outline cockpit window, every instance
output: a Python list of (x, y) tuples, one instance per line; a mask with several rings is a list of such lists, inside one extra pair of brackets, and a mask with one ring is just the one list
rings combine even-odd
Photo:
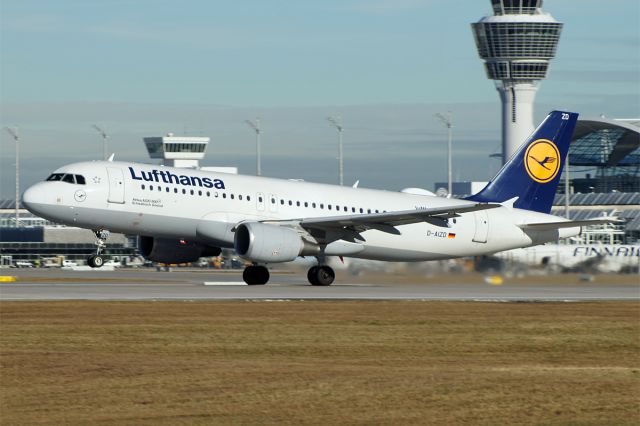
[(67, 174), (61, 173), (54, 173), (49, 176), (45, 181), (61, 181), (69, 183), (76, 184), (85, 185), (86, 183), (84, 176), (80, 175)]
[(64, 175), (65, 174), (59, 173), (55, 173), (51, 175), (45, 180), (50, 181), (60, 181)]

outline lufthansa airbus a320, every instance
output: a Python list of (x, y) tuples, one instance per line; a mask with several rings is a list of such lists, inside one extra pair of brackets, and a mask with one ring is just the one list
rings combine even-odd
[(515, 248), (527, 247), (579, 234), (584, 225), (611, 222), (610, 218), (572, 221), (549, 214), (577, 119), (576, 113), (553, 111), (483, 190), (465, 199), (458, 199), (249, 176), (112, 161), (80, 162), (59, 168), (44, 181), (31, 186), (23, 195), (23, 202), (32, 213), (55, 222), (90, 229), (96, 234), (98, 249), (87, 261), (92, 267), (100, 267), (104, 262), (101, 252), (110, 231), (139, 235), (140, 251), (149, 260), (167, 263), (191, 262), (201, 257), (220, 254), (222, 248), (234, 248), (238, 255), (252, 263), (243, 271), (246, 284), (266, 284), (269, 279), (268, 264), (292, 261), (300, 256), (316, 257), (319, 263), (308, 270), (308, 281), (314, 285), (331, 285), (336, 273), (325, 263), (329, 255), (391, 261), (425, 261), (487, 254)]

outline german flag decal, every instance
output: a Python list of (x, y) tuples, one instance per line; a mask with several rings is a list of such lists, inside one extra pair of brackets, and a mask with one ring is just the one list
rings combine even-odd
[(456, 234), (454, 233), (448, 233), (448, 237), (449, 239), (453, 239), (456, 238)]

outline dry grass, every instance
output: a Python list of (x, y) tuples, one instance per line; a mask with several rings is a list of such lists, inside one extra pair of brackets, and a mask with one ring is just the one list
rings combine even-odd
[(574, 303), (346, 302), (119, 302), (1, 302), (1, 369), (0, 422), (4, 425), (75, 424), (120, 425), (271, 424), (637, 424), (640, 420), (640, 304), (633, 302)]

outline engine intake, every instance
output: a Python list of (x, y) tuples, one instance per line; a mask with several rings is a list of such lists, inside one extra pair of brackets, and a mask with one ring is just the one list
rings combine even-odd
[(138, 247), (143, 257), (151, 261), (171, 264), (188, 263), (196, 261), (202, 257), (218, 256), (221, 252), (221, 248), (213, 247), (192, 242), (186, 242), (179, 240), (166, 239), (143, 236), (139, 237)]
[(238, 255), (244, 258), (252, 261), (264, 263), (283, 262), (293, 261), (297, 257), (303, 255), (313, 255), (319, 253), (319, 247), (309, 243), (302, 239), (300, 235), (293, 229), (274, 225), (270, 225), (256, 222), (240, 223), (236, 228), (234, 240), (234, 248)]

